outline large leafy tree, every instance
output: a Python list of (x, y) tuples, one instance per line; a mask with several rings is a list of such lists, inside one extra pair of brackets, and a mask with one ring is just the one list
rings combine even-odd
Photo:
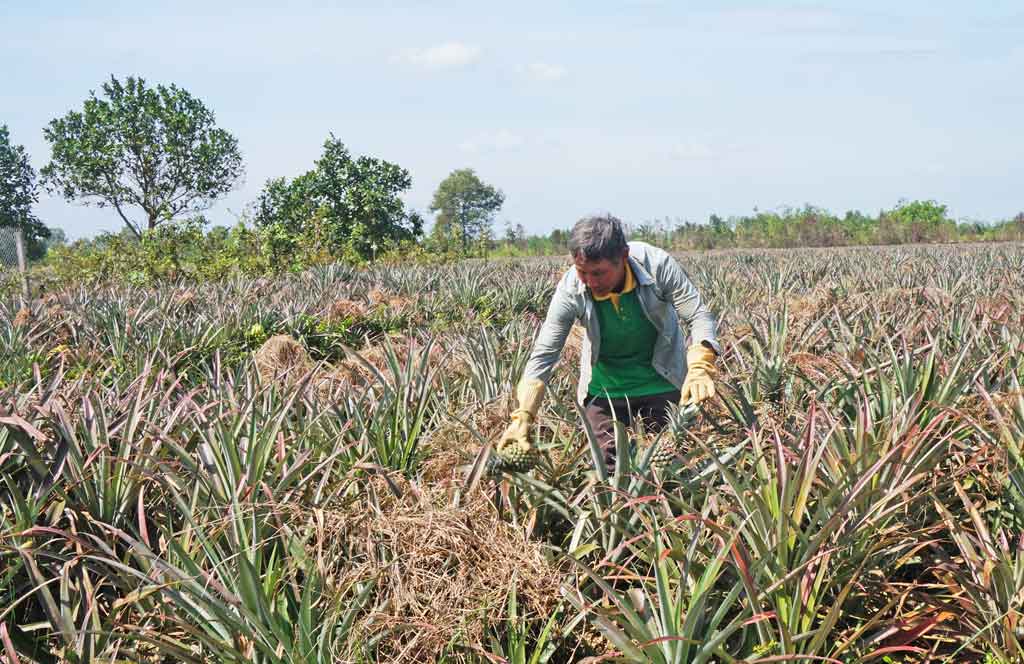
[(412, 180), (407, 170), (397, 165), (374, 157), (362, 156), (354, 158), (342, 142), (332, 135), (324, 143), (323, 153), (313, 169), (291, 180), (282, 177), (268, 181), (256, 203), (254, 221), (261, 228), (276, 230), (282, 237), (313, 239), (333, 251), (349, 249), (363, 256), (369, 255), (375, 247), (381, 248), (418, 237), (422, 232), (422, 219), (416, 212), (406, 210), (400, 195), (410, 188)]
[(948, 217), (948, 207), (931, 200), (922, 201), (918, 200), (912, 201), (901, 200), (894, 209), (881, 212), (879, 216), (879, 231), (884, 242), (923, 242), (949, 239), (955, 234), (956, 226), (954, 221)]
[(468, 251), (470, 244), (488, 236), (491, 232), (494, 217), (504, 202), (504, 194), (499, 190), (483, 182), (472, 169), (460, 169), (454, 171), (441, 182), (434, 194), (430, 211), (437, 213), (433, 236), (436, 241), (446, 245), (452, 240), (460, 242), (463, 252)]
[(38, 188), (35, 171), (31, 165), (27, 152), (23, 146), (11, 143), (8, 127), (0, 124), (0, 228), (10, 229), (3, 237), (13, 243), (13, 235), (10, 231), (21, 231), (26, 242), (28, 258), (38, 257), (39, 252), (33, 250), (45, 246), (42, 241), (50, 236), (50, 230), (33, 214), (32, 207), (38, 200)]
[[(143, 79), (130, 77), (123, 83), (112, 77), (103, 85), (101, 98), (91, 91), (81, 111), (74, 111), (50, 122), (44, 133), (52, 148), (52, 161), (41, 171), (48, 184), (68, 200), (80, 199), (87, 204), (114, 208), (128, 228), (138, 235), (180, 215), (193, 214), (210, 207), (215, 200), (231, 190), (244, 171), (236, 138), (216, 126), (214, 115), (201, 101), (176, 85), (148, 87)], [(144, 221), (137, 221), (130, 216), (132, 206), (142, 209)]]

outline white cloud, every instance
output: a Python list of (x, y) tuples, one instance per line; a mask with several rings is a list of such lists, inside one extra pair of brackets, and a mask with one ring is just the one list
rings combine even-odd
[(463, 67), (478, 61), (482, 50), (478, 46), (457, 42), (448, 42), (440, 45), (419, 49), (406, 49), (397, 54), (395, 59), (400, 62), (429, 70), (436, 70)]
[(469, 153), (492, 152), (501, 152), (514, 150), (523, 146), (526, 142), (523, 137), (506, 129), (500, 129), (496, 131), (481, 134), (466, 140), (459, 144), (459, 148), (463, 151)]
[(567, 69), (561, 65), (557, 65), (537, 62), (529, 64), (522, 68), (522, 71), (531, 78), (538, 81), (551, 82), (560, 80), (564, 78), (568, 75)]

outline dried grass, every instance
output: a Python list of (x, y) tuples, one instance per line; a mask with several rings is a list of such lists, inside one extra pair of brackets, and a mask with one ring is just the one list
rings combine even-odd
[(332, 303), (328, 309), (326, 317), (327, 321), (334, 323), (346, 320), (357, 320), (364, 317), (368, 314), (369, 310), (365, 303), (343, 298)]
[(415, 310), (416, 301), (411, 298), (388, 293), (378, 288), (373, 288), (366, 296), (365, 301), (345, 298), (334, 301), (328, 308), (326, 315), (327, 320), (331, 322), (338, 322), (346, 320), (358, 320), (368, 317), (376, 311), (384, 311), (391, 314), (401, 314)]
[(795, 352), (788, 356), (788, 363), (801, 373), (809, 378), (821, 383), (840, 378), (844, 375), (843, 368), (849, 362), (843, 362), (838, 354), (832, 353), (823, 353)]
[[(974, 421), (977, 425), (982, 427), (996, 437), (1000, 436), (1000, 417), (1005, 422), (1014, 420), (1014, 413), (1018, 400), (1022, 398), (1022, 392), (1012, 390), (1003, 392), (993, 392), (989, 394), (991, 403), (977, 393), (963, 394), (958, 401), (956, 408), (959, 413)], [(993, 406), (999, 415), (997, 416), (992, 410)]]
[(1021, 317), (1021, 321), (1024, 321), (1024, 307), (1020, 306), (1020, 303), (1014, 303), (1010, 298), (1005, 295), (1000, 295), (989, 297), (981, 297), (977, 299), (977, 310), (980, 315), (988, 318), (1000, 324), (1008, 324), (1012, 322), (1014, 313), (1018, 313)]
[[(357, 385), (371, 384), (376, 381), (374, 372), (367, 365), (367, 363), (386, 376), (389, 372), (388, 352), (385, 344), (377, 344), (363, 349), (357, 352), (362, 361), (356, 358), (345, 359), (335, 365), (330, 372), (331, 378)], [(408, 360), (411, 353), (414, 363), (418, 360), (423, 347), (414, 339), (397, 337), (390, 341), (393, 351), (399, 363), (404, 366)]]
[(25, 307), (21, 307), (16, 313), (13, 319), (12, 324), (15, 328), (27, 325), (31, 322), (32, 318), (31, 310)]
[(197, 295), (193, 289), (186, 289), (175, 294), (172, 300), (173, 306), (176, 308), (187, 308), (194, 307), (197, 302)]
[(805, 294), (797, 295), (787, 298), (786, 302), (788, 311), (792, 320), (799, 324), (809, 324), (824, 316), (836, 301), (832, 292), (828, 289), (819, 287)]
[[(382, 374), (387, 375), (391, 373), (388, 350), (385, 343), (378, 343), (355, 352), (361, 359), (353, 357), (340, 361), (325, 373), (323, 378), (330, 381), (362, 386), (372, 385), (378, 380), (371, 366)], [(426, 347), (413, 337), (395, 336), (389, 342), (400, 366), (405, 367), (411, 356), (414, 369), (421, 366)], [(426, 359), (427, 367), (431, 370), (436, 370), (443, 366), (445, 376), (450, 377), (457, 374), (465, 366), (460, 361), (449, 361), (447, 352), (440, 344), (433, 344), (429, 350), (429, 355)], [(441, 371), (434, 371), (433, 382), (437, 385), (442, 378)]]
[(415, 301), (411, 298), (395, 294), (388, 293), (378, 288), (373, 288), (368, 294), (368, 300), (374, 307), (387, 309), (399, 313), (407, 311), (415, 306)]
[[(512, 395), (508, 395), (463, 413), (458, 419), (450, 418), (424, 440), (424, 444), (430, 451), (429, 457), (423, 461), (422, 468), (423, 481), (451, 491), (461, 483), (465, 465), (471, 462), (480, 450), (481, 438), (485, 441), (496, 439), (509, 424), (508, 416), (511, 411)], [(469, 424), (480, 435), (478, 439), (460, 420)]]
[(298, 341), (287, 335), (275, 335), (264, 342), (254, 355), (255, 364), (260, 377), (265, 383), (276, 382), (286, 384), (290, 384), (302, 378), (312, 367), (312, 362), (305, 348)]
[[(259, 376), (264, 383), (275, 383), (282, 386), (292, 386), (312, 370), (310, 385), (316, 398), (324, 402), (329, 402), (351, 388), (370, 389), (379, 384), (377, 372), (386, 377), (392, 376), (386, 345), (379, 343), (354, 352), (360, 357), (350, 357), (335, 364), (317, 367), (302, 344), (288, 335), (277, 335), (268, 339), (253, 355)], [(430, 347), (427, 366), (434, 371), (432, 381), (435, 386), (465, 370), (464, 361), (450, 359), (447, 350), (436, 344)], [(403, 370), (411, 355), (414, 371), (420, 367), (426, 347), (411, 337), (396, 337), (390, 341), (397, 361)]]
[(318, 559), (335, 562), (337, 579), (376, 579), (374, 607), (356, 620), (354, 643), (361, 643), (382, 635), (374, 661), (401, 662), (434, 662), (447, 652), (451, 661), (460, 661), (459, 653), (452, 654), (449, 649), (453, 643), (465, 650), (465, 661), (474, 661), (473, 646), (484, 647), (488, 627), (503, 621), (511, 574), (516, 573), (520, 609), (527, 618), (547, 617), (557, 601), (559, 586), (565, 571), (548, 562), (539, 543), (528, 539), (521, 531), (500, 518), (490, 501), (482, 494), (467, 495), (457, 508), (438, 487), (429, 486), (422, 490), (406, 483), (402, 497), (395, 496), (381, 477), (368, 480), (368, 493), (377, 497), (376, 503), (337, 511), (327, 510), (319, 514), (321, 538), (315, 545)]

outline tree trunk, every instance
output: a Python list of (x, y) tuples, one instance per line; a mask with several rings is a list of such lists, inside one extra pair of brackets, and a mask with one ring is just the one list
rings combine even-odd
[(465, 211), (462, 204), (460, 202), (459, 223), (461, 231), (462, 241), (462, 251), (463, 255), (468, 254), (468, 234), (467, 221), (465, 217)]

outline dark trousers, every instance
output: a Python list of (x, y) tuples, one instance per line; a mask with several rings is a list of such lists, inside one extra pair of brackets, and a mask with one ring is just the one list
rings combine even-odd
[(587, 396), (584, 413), (604, 454), (606, 466), (613, 468), (616, 459), (614, 422), (617, 421), (628, 427), (637, 420), (642, 420), (645, 431), (655, 433), (661, 431), (669, 422), (668, 405), (679, 403), (680, 391), (674, 391), (647, 396), (624, 398), (610, 398), (599, 396)]

